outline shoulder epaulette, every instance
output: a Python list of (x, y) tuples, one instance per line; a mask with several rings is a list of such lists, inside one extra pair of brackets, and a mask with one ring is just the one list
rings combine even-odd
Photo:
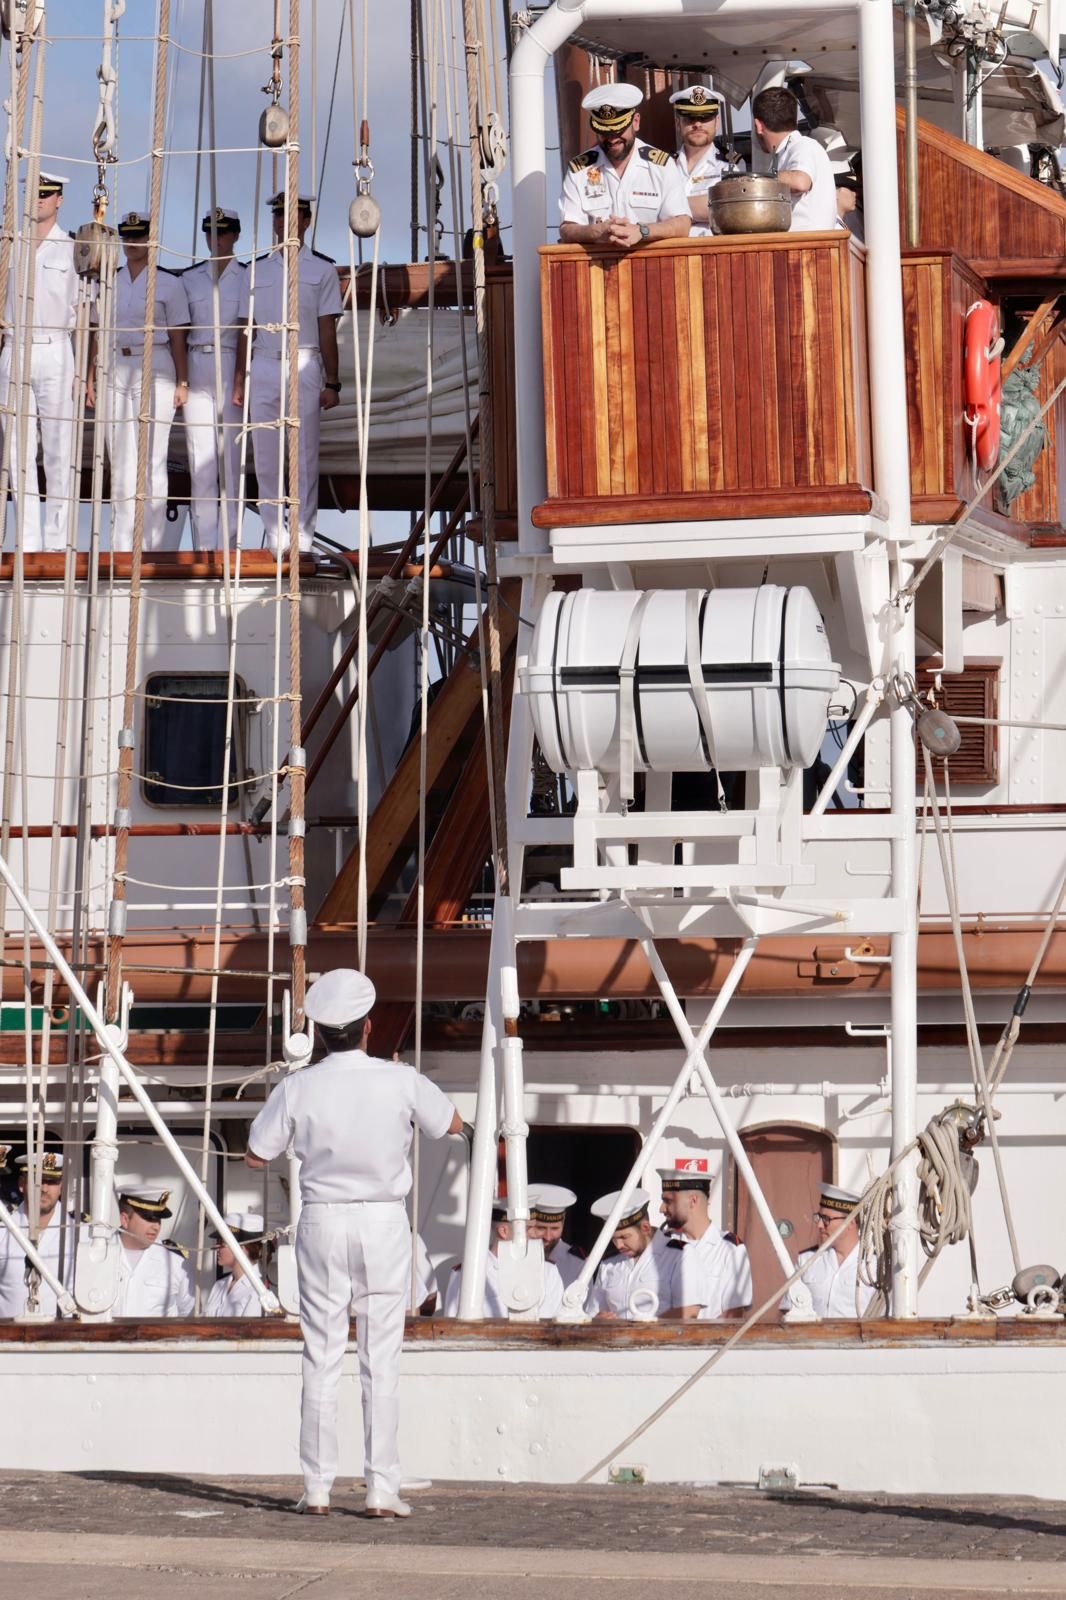
[(667, 1248), (673, 1249), (679, 1251), (684, 1250), (686, 1242), (683, 1237), (678, 1236), (667, 1239)]
[(260, 254), (254, 258), (256, 262), (266, 261), (272, 257), (276, 252), (269, 250)]
[(653, 164), (663, 166), (667, 165), (672, 158), (668, 153), (655, 147), (647, 146), (641, 146), (640, 153), (643, 158)]
[(569, 171), (577, 172), (596, 164), (598, 150), (594, 147), (573, 159), (569, 164)]
[(189, 1251), (172, 1238), (167, 1238), (161, 1242), (164, 1248), (185, 1260), (189, 1258)]
[(330, 257), (322, 252), (312, 249), (311, 254), (317, 258), (326, 262), (332, 266), (336, 266), (336, 262), (334, 258)]
[(736, 1234), (730, 1231), (725, 1230), (722, 1235), (723, 1239), (735, 1246), (740, 1246), (742, 1242)]
[(76, 240), (76, 234), (74, 230), (67, 230), (67, 236), (72, 240)]
[(166, 268), (166, 267), (157, 266), (157, 271), (172, 276), (180, 276), (183, 269)]

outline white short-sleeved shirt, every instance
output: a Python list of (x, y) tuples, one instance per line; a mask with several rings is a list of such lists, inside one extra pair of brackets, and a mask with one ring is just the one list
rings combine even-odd
[(302, 1203), (404, 1200), (412, 1185), (409, 1155), (415, 1122), (426, 1137), (436, 1139), (446, 1135), (456, 1108), (433, 1082), (406, 1064), (375, 1059), (358, 1050), (327, 1055), (321, 1062), (287, 1076), (277, 1085), (249, 1129), (248, 1148), (264, 1160), (276, 1159), (291, 1145), (299, 1161)]
[[(181, 276), (189, 307), (189, 350), (213, 352), (215, 315), (214, 300), (215, 271), (213, 262), (205, 261), (186, 269)], [(238, 339), (243, 282), (247, 274), (247, 266), (235, 260), (229, 260), (218, 276), (218, 309), (221, 349), (235, 353)]]
[(124, 1246), (119, 1253), (119, 1288), (114, 1310), (116, 1316), (149, 1318), (191, 1315), (194, 1307), (193, 1287), (187, 1263), (179, 1252), (158, 1241), (141, 1250), (131, 1250)]
[(227, 1274), (213, 1285), (205, 1309), (205, 1315), (209, 1317), (257, 1317), (262, 1315), (262, 1305), (249, 1278), (243, 1275), (236, 1280), (232, 1274)]
[(686, 1237), (676, 1284), (679, 1306), (699, 1305), (698, 1320), (716, 1320), (729, 1310), (750, 1305), (752, 1297), (752, 1279), (747, 1249), (731, 1235), (725, 1233), (712, 1223), (698, 1241)]
[[(485, 1318), (508, 1319), (509, 1313), (504, 1301), (501, 1287), (498, 1255), (490, 1251), (488, 1255), (483, 1308)], [(551, 1262), (544, 1262), (543, 1294), (537, 1309), (538, 1319), (547, 1320), (555, 1318), (561, 1310), (564, 1286), (558, 1270)], [(444, 1316), (458, 1317), (461, 1285), (461, 1264), (457, 1264), (449, 1275), (444, 1302)]]
[(836, 188), (831, 162), (823, 146), (816, 140), (795, 130), (778, 147), (771, 160), (771, 175), (791, 171), (805, 172), (811, 179), (811, 188), (803, 193), (793, 193), (791, 231), (831, 231), (837, 224)]
[(571, 163), (564, 182), (560, 204), (562, 222), (585, 224), (605, 221), (610, 216), (621, 217), (628, 221), (647, 224), (689, 214), (683, 179), (675, 162), (667, 153), (636, 142), (621, 176), (598, 147), (588, 151)]
[[(126, 349), (139, 356), (143, 348), (148, 269), (144, 267), (135, 279), (131, 277), (128, 265), (123, 265), (116, 274), (114, 296), (115, 343), (121, 353)], [(180, 275), (159, 268), (156, 278), (154, 315), (148, 319), (154, 327), (149, 340), (155, 346), (167, 346), (168, 330), (186, 325), (189, 320), (189, 305)]]
[[(25, 1275), (27, 1258), (8, 1230), (0, 1226), (0, 1317), (7, 1318), (21, 1315), (25, 1311), (28, 1295)], [(39, 1237), (37, 1248), (45, 1264), (58, 1277), (61, 1231), (61, 1214), (57, 1206)], [(63, 1278), (64, 1287), (73, 1288), (75, 1257), (77, 1246), (77, 1230), (72, 1226), (68, 1229)], [(43, 1315), (55, 1317), (57, 1310), (56, 1296), (44, 1280), (39, 1283), (38, 1305)], [(24, 1202), (14, 1213), (14, 1220), (24, 1234), (29, 1237), (30, 1223)]]
[[(712, 141), (690, 168), (683, 145), (675, 154), (674, 160), (685, 187), (686, 199), (707, 194), (725, 175), (742, 173), (746, 170), (744, 162), (740, 160), (731, 167), (721, 156), (716, 146)], [(701, 237), (711, 236), (712, 230), (708, 224), (697, 223), (694, 218), (690, 236)]]
[[(684, 1249), (679, 1241), (671, 1241), (660, 1231), (654, 1234), (649, 1244), (639, 1256), (629, 1257), (620, 1255), (602, 1262), (591, 1290), (587, 1308), (591, 1316), (605, 1311), (626, 1320), (644, 1320), (634, 1315), (630, 1302), (637, 1293), (638, 1312), (657, 1317), (683, 1303), (678, 1297), (679, 1272)], [(655, 1296), (655, 1308), (650, 1307), (649, 1294)]]
[(550, 1257), (550, 1263), (556, 1267), (565, 1288), (575, 1281), (583, 1268), (586, 1258), (561, 1239), (556, 1245)]
[[(842, 1262), (833, 1248), (812, 1261), (803, 1274), (803, 1280), (810, 1288), (813, 1309), (820, 1317), (834, 1319), (854, 1319), (865, 1311), (876, 1291), (870, 1286), (858, 1282), (859, 1251), (857, 1244)], [(797, 1266), (815, 1254), (812, 1250), (800, 1253)], [(787, 1295), (781, 1309), (788, 1309)], [(856, 1305), (856, 1291), (858, 1287), (858, 1311)]]
[[(242, 276), (238, 321), (247, 321), (250, 295), (254, 294), (255, 341), (253, 355), (279, 356), (284, 350), (284, 332), (286, 267), (284, 249), (279, 247), (254, 262), (254, 287), (251, 270)], [(336, 264), (329, 258), (302, 246), (298, 252), (299, 348), (319, 349), (319, 317), (342, 315), (343, 307)]]
[[(74, 267), (74, 241), (67, 231), (55, 223), (36, 248), (34, 278), (33, 326), (35, 334), (59, 339), (70, 332), (74, 325), (78, 280)], [(16, 287), (21, 278), (13, 258), (8, 285), (6, 319), (7, 329), (13, 329)]]

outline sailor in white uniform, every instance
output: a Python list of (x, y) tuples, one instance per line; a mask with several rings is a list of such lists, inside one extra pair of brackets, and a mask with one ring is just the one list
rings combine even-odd
[(534, 1183), (528, 1186), (529, 1224), (529, 1237), (542, 1239), (545, 1260), (556, 1267), (565, 1290), (577, 1277), (584, 1266), (585, 1255), (563, 1240), (562, 1235), (567, 1211), (576, 1204), (577, 1195), (570, 1189), (557, 1185)]
[(658, 1170), (662, 1189), (662, 1211), (668, 1228), (684, 1239), (677, 1291), (680, 1297), (680, 1319), (715, 1320), (738, 1317), (751, 1307), (752, 1281), (748, 1251), (733, 1233), (721, 1230), (710, 1218), (708, 1205), (711, 1177), (705, 1157), (682, 1157), (676, 1167)]
[[(243, 279), (238, 321), (247, 324), (251, 299), (254, 295), (254, 326), (249, 413), (260, 510), (267, 548), (286, 552), (289, 547), (284, 514), (286, 447), (283, 428), (279, 426), (287, 393), (287, 343), (284, 335), (286, 282), (285, 197), (281, 191), (268, 202), (273, 212), (275, 250), (258, 260)], [(298, 254), (298, 305), (292, 316), (298, 323), (299, 419), (299, 542), (301, 551), (311, 550), (318, 508), (320, 413), (338, 405), (340, 393), (337, 321), (343, 309), (336, 266), (332, 259), (306, 247), (303, 242), (312, 217), (312, 198), (301, 194), (297, 202)], [(242, 326), (238, 341), (233, 404), (243, 407), (246, 334)]]
[[(506, 1320), (510, 1314), (504, 1299), (500, 1278), (498, 1250), (500, 1242), (513, 1238), (512, 1224), (506, 1218), (506, 1201), (497, 1201), (493, 1206), (494, 1217), (491, 1242), (488, 1255), (482, 1315), (486, 1318)], [(538, 1319), (550, 1320), (557, 1316), (562, 1306), (564, 1284), (558, 1270), (550, 1261), (545, 1260), (543, 1270), (543, 1294), (537, 1308)], [(459, 1317), (462, 1264), (457, 1262), (450, 1272), (445, 1293), (443, 1313), (446, 1317)]]
[(173, 1216), (168, 1204), (170, 1191), (126, 1185), (119, 1188), (118, 1199), (121, 1251), (119, 1259), (119, 1287), (113, 1315), (146, 1319), (190, 1316), (194, 1306), (194, 1291), (184, 1251), (173, 1241), (159, 1239), (162, 1224)]
[[(238, 504), (241, 408), (234, 405), (233, 397), (242, 287), (248, 268), (233, 255), (241, 224), (237, 211), (219, 206), (202, 217), (202, 227), (211, 257), (185, 270), (181, 276), (189, 306), (190, 326), (188, 341), (189, 389), (183, 412), (191, 486), (190, 509), (194, 549), (220, 549), (224, 530), (231, 545), (238, 543)], [(221, 412), (217, 404), (216, 375), (221, 381)], [(219, 364), (216, 373), (216, 286)], [(220, 494), (220, 456), (226, 493)]]
[[(618, 1254), (601, 1262), (586, 1305), (587, 1312), (596, 1319), (649, 1320), (660, 1318), (679, 1307), (679, 1274), (685, 1246), (680, 1238), (670, 1238), (651, 1224), (649, 1213), (651, 1195), (640, 1187), (632, 1190), (626, 1211), (620, 1217), (611, 1240)], [(590, 1208), (593, 1215), (606, 1220), (619, 1197), (617, 1190), (600, 1198)]]
[[(38, 186), (32, 344), (25, 432), (26, 454), (25, 493), (22, 509), (24, 551), (61, 550), (66, 546), (71, 483), (74, 362), (71, 335), (75, 319), (78, 280), (74, 269), (73, 238), (56, 220), (66, 179), (41, 171)], [(24, 330), (20, 323), (16, 366), (20, 374), (18, 395), (10, 394), (16, 341), (15, 318), (17, 285), (24, 281), (14, 257), (8, 284), (3, 347), (0, 351), (0, 407), (13, 406), (12, 431), (10, 455), (10, 480), (15, 496), (20, 490), (18, 417), (21, 405)], [(37, 463), (39, 429), (46, 478), (47, 508), (42, 537)], [(21, 246), (28, 256), (29, 244)]]
[(769, 87), (755, 96), (752, 103), (753, 131), (763, 150), (771, 155), (770, 174), (790, 190), (792, 207), (791, 231), (832, 231), (837, 223), (836, 192), (830, 158), (821, 142), (798, 131), (799, 104), (794, 95), (785, 87)]
[[(262, 1305), (254, 1288), (231, 1250), (216, 1232), (216, 1255), (218, 1265), (224, 1275), (212, 1286), (204, 1314), (209, 1317), (256, 1317), (262, 1315)], [(257, 1264), (261, 1258), (263, 1249), (264, 1219), (261, 1214), (247, 1212), (225, 1214), (225, 1222), (250, 1259)]]
[[(181, 276), (160, 267), (156, 277), (154, 309), (146, 311), (149, 218), (130, 211), (118, 225), (127, 263), (116, 274), (114, 292), (114, 339), (109, 450), (111, 473), (111, 550), (131, 551), (135, 517), (142, 360), (145, 337), (152, 346), (152, 379), (143, 542), (145, 552), (174, 550), (180, 538), (180, 525), (167, 522), (168, 446), (175, 409), (184, 406), (188, 393), (186, 328), (190, 312)], [(89, 402), (95, 402), (94, 380), (90, 377)]]
[[(859, 1282), (859, 1224), (854, 1217), (832, 1247), (811, 1263), (802, 1278), (810, 1289), (813, 1308), (820, 1317), (831, 1319), (854, 1319), (863, 1314), (876, 1292), (872, 1286)], [(823, 1184), (820, 1191), (819, 1206), (814, 1218), (821, 1242), (838, 1227), (843, 1218), (859, 1201), (859, 1195), (830, 1184)], [(814, 1249), (799, 1253), (797, 1266), (814, 1254)], [(786, 1296), (781, 1309), (788, 1309)]]
[(709, 192), (726, 174), (744, 172), (744, 162), (737, 157), (731, 162), (722, 157), (715, 142), (720, 110), (720, 98), (701, 84), (694, 84), (673, 93), (669, 99), (674, 108), (679, 144), (674, 159), (685, 185), (687, 200), (693, 220), (691, 236), (709, 236), (713, 231), (710, 224), (708, 205)]
[[(59, 1268), (62, 1212), (60, 1206), (64, 1159), (61, 1152), (48, 1150), (41, 1157), (38, 1208), (39, 1225), (38, 1252), (56, 1277), (60, 1277)], [(29, 1262), (6, 1228), (0, 1227), (0, 1319), (21, 1316), (26, 1311), (29, 1297)], [(27, 1154), (16, 1157), (15, 1166), (21, 1202), (14, 1210), (14, 1219), (24, 1234), (31, 1235), (27, 1198), (29, 1183)], [(62, 1281), (67, 1289), (73, 1289), (77, 1234), (73, 1213), (69, 1215)], [(37, 1286), (37, 1310), (46, 1317), (56, 1317), (58, 1309), (55, 1293), (42, 1279)]]
[(597, 244), (627, 250), (651, 240), (687, 236), (692, 223), (681, 174), (668, 153), (637, 141), (640, 119), (637, 109), (644, 97), (634, 84), (616, 83), (595, 88), (582, 100), (599, 143), (569, 163), (560, 202), (562, 220), (559, 235), (563, 243)]
[(414, 1124), (432, 1140), (462, 1131), (462, 1121), (454, 1106), (428, 1077), (401, 1063), (374, 1059), (366, 1054), (375, 990), (363, 973), (341, 968), (325, 974), (306, 991), (305, 1014), (328, 1053), (316, 1063), (281, 1080), (249, 1129), (246, 1163), (255, 1169), (293, 1149), (300, 1162), (301, 1211), (296, 1243), (303, 1339), (300, 1452), (305, 1488), (299, 1510), (326, 1515), (338, 1463), (338, 1391), (353, 1310), (356, 1320), (364, 1419), (364, 1467), (367, 1515), (387, 1517), (408, 1516), (412, 1508), (399, 1498), (399, 1367), (411, 1276), (411, 1235), (405, 1201), (413, 1183), (410, 1156)]

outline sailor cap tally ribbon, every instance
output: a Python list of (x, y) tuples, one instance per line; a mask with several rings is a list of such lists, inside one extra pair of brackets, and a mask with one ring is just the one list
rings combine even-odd
[(161, 1221), (171, 1218), (173, 1214), (168, 1205), (170, 1191), (160, 1191), (154, 1187), (139, 1187), (135, 1188), (118, 1188), (119, 1209), (133, 1212), (151, 1221), (157, 1220)]
[(635, 85), (627, 83), (603, 84), (591, 90), (582, 100), (582, 108), (589, 113), (591, 126), (596, 133), (620, 132), (629, 126), (637, 109), (644, 100), (643, 92)]
[(213, 228), (223, 231), (240, 231), (240, 218), (238, 213), (234, 210), (218, 206), (205, 214), (202, 220), (201, 227), (205, 233)]
[(367, 1016), (373, 1007), (376, 999), (375, 987), (363, 972), (348, 968), (336, 968), (320, 977), (308, 988), (305, 998), (304, 1012), (309, 1020), (326, 1028), (342, 1028)]
[[(616, 1222), (616, 1231), (635, 1226), (647, 1218), (649, 1205), (652, 1197), (648, 1192), (638, 1187), (631, 1192), (626, 1209)], [(590, 1209), (591, 1214), (604, 1220), (609, 1216), (620, 1196), (621, 1191), (614, 1191), (600, 1198), (591, 1204)]]
[[(285, 190), (280, 190), (267, 200), (267, 204), (270, 210), (275, 214), (284, 212), (285, 206)], [(301, 193), (296, 198), (297, 210), (310, 212), (313, 205), (313, 196)]]
[(860, 1196), (837, 1186), (829, 1184), (822, 1184), (820, 1191), (820, 1208), (845, 1215), (849, 1212), (858, 1204)]
[(577, 1196), (573, 1191), (562, 1186), (545, 1184), (531, 1184), (528, 1189), (528, 1198), (530, 1217), (542, 1223), (562, 1222), (568, 1209), (576, 1203)]
[(132, 211), (125, 214), (118, 225), (119, 238), (133, 241), (147, 238), (150, 230), (150, 219), (139, 212)]
[(708, 117), (718, 115), (720, 111), (720, 99), (715, 93), (701, 84), (694, 84), (674, 92), (670, 97), (670, 103), (674, 108), (675, 112), (682, 116), (691, 116)]
[(673, 1167), (656, 1169), (663, 1192), (708, 1187), (713, 1180), (706, 1157), (686, 1156), (676, 1158)]

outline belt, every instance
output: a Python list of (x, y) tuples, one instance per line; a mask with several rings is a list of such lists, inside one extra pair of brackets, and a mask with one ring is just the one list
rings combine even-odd
[[(266, 359), (281, 360), (286, 352), (279, 350), (275, 351), (271, 350), (253, 350), (253, 358), (257, 355)], [(299, 346), (297, 351), (310, 351), (318, 355), (320, 350), (320, 346)]]
[[(138, 347), (124, 346), (118, 346), (118, 353), (124, 357), (141, 356), (143, 353), (143, 345)], [(152, 344), (152, 349), (162, 351), (167, 349), (166, 343)]]
[[(189, 350), (196, 353), (213, 353), (216, 345), (212, 344), (193, 344), (189, 345)], [(235, 354), (236, 350), (236, 345), (223, 344), (219, 348), (223, 354)]]

